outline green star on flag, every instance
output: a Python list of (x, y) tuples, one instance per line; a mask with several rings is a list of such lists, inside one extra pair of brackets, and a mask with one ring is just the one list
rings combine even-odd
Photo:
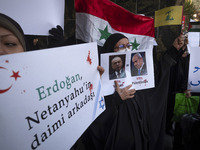
[(99, 29), (99, 30), (101, 34), (101, 36), (99, 40), (105, 39), (105, 40), (112, 34), (108, 32), (108, 26), (106, 26), (104, 30)]
[[(120, 6), (111, 1), (105, 0), (75, 0), (76, 20), (76, 38), (83, 41), (87, 43), (93, 42), (97, 42), (98, 46), (103, 46), (105, 42), (111, 34), (116, 33), (120, 33), (129, 38), (130, 42), (134, 42), (135, 37), (137, 41), (135, 44), (140, 44), (142, 49), (152, 48), (153, 42), (155, 36), (154, 19), (146, 16), (138, 15), (132, 13)], [(121, 17), (119, 22), (119, 14), (123, 14), (123, 16), (129, 16), (127, 17)], [(140, 46), (134, 45), (134, 49), (140, 49)], [(126, 21), (130, 22), (124, 28), (124, 22), (128, 22)], [(110, 9), (114, 12), (119, 12), (117, 13), (110, 13)]]
[(130, 42), (132, 45), (132, 50), (135, 50), (133, 49), (138, 50), (138, 46), (141, 44), (137, 43), (136, 38), (135, 38), (134, 42)]

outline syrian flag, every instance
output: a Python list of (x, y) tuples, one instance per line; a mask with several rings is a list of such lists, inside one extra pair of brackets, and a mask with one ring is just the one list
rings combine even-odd
[(154, 19), (145, 16), (139, 15), (134, 14), (125, 9), (118, 5), (108, 0), (75, 0), (76, 20), (76, 38), (85, 42), (97, 42), (98, 46), (103, 46), (105, 41), (111, 34), (116, 33), (121, 33), (128, 37), (130, 42), (133, 46), (132, 50), (145, 49), (149, 48), (153, 48), (154, 39), (155, 35), (154, 28)]

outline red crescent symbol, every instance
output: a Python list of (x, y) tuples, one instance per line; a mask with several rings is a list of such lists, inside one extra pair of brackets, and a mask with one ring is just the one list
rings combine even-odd
[(0, 69), (5, 69), (8, 70), (6, 68), (0, 66)]
[(0, 94), (7, 92), (12, 86), (12, 84), (10, 87), (6, 89), (0, 90)]
[[(0, 94), (7, 92), (12, 86), (12, 84), (9, 88), (1, 90), (0, 88)], [(6, 68), (0, 66), (0, 69), (3, 69), (8, 70)]]

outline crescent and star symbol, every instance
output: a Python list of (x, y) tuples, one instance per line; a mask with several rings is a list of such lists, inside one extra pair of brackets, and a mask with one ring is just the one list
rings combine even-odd
[[(12, 71), (12, 75), (9, 77), (13, 77), (15, 80), (15, 81), (19, 78), (21, 78), (20, 74), (19, 76), (19, 71), (15, 72), (16, 71)], [(0, 94), (4, 93), (11, 89), (12, 85), (11, 84), (8, 88), (4, 89), (0, 89)], [(7, 70), (8, 69), (0, 66), (0, 70), (1, 69)]]
[(17, 72), (12, 71), (13, 73), (13, 75), (9, 77), (14, 77), (16, 82), (16, 80), (18, 80), (16, 79), (22, 77), (20, 76), (19, 75), (19, 71)]

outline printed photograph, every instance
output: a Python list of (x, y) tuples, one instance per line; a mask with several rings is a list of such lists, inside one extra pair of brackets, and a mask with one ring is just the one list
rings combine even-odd
[(126, 77), (125, 68), (125, 54), (121, 55), (115, 55), (109, 56), (109, 78), (110, 80), (124, 78)]
[(145, 52), (139, 52), (135, 53), (132, 53), (131, 58), (131, 64), (130, 62), (131, 66), (130, 64), (131, 70), (131, 76), (138, 76), (147, 75), (147, 70), (146, 63)]

